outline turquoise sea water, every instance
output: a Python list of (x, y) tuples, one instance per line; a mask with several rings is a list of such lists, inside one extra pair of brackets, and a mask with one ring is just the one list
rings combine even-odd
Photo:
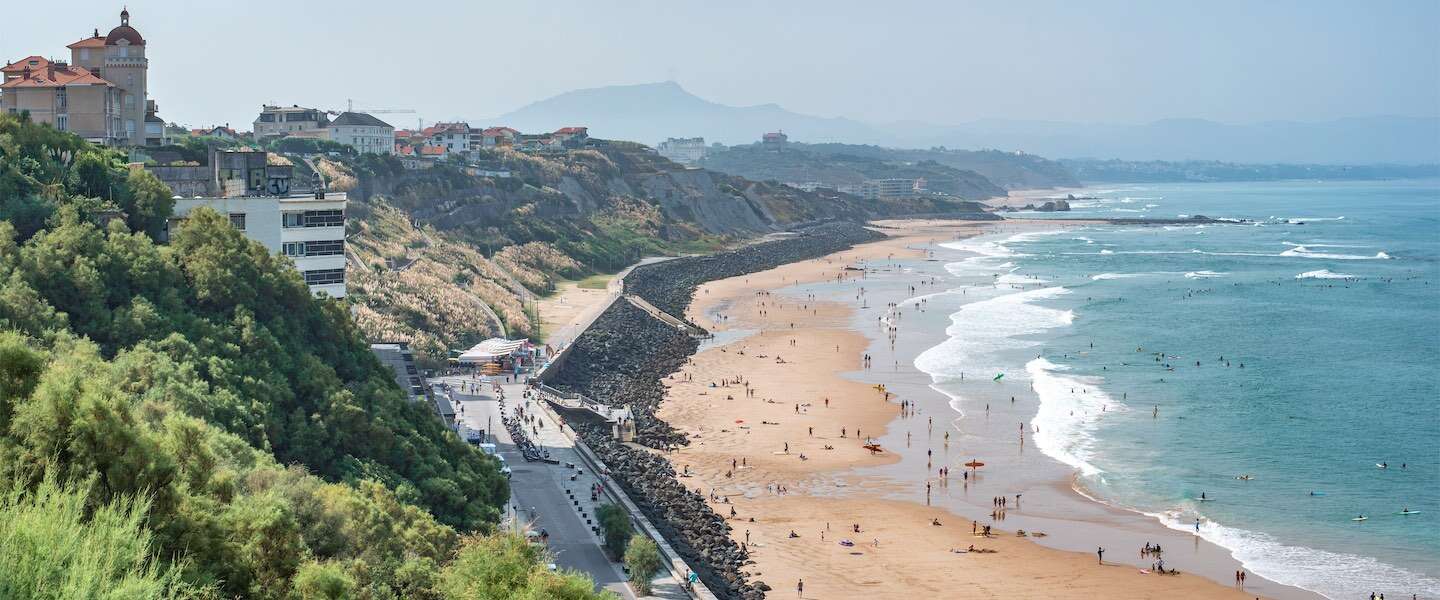
[(999, 291), (952, 314), (954, 338), (922, 355), (915, 364), (941, 381), (960, 372), (1005, 372), (1028, 382), (1041, 399), (1033, 441), (1047, 454), (1076, 468), (1089, 495), (1152, 515), (1172, 527), (1189, 531), (1200, 518), (1202, 536), (1230, 549), (1255, 574), (1338, 598), (1361, 598), (1372, 592), (1440, 596), (1440, 180), (1385, 182), (1307, 182), (1117, 186), (1089, 191), (1101, 199), (1076, 201), (1071, 218), (1208, 216), (1251, 220), (1242, 224), (1183, 227), (1107, 225), (1053, 232), (993, 236), (946, 245), (978, 254), (948, 269), (962, 285), (988, 278)]

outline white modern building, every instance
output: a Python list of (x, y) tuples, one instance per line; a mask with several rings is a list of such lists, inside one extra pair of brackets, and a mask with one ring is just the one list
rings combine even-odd
[(692, 165), (704, 158), (707, 152), (707, 148), (703, 137), (685, 138), (675, 138), (671, 137), (659, 144), (656, 149), (661, 156), (678, 163), (688, 165)]
[(852, 192), (864, 198), (872, 200), (915, 197), (924, 193), (926, 187), (924, 179), (891, 178), (866, 180), (854, 187)]
[(394, 127), (370, 114), (354, 112), (345, 112), (336, 117), (329, 125), (329, 137), (331, 141), (353, 147), (358, 153), (393, 154), (395, 143)]
[(231, 224), (272, 252), (281, 252), (292, 260), (313, 294), (324, 293), (333, 298), (342, 298), (346, 295), (345, 276), (345, 222), (346, 194), (320, 191), (315, 193), (268, 196), (205, 197), (177, 198), (170, 230), (192, 210), (204, 205), (230, 217)]

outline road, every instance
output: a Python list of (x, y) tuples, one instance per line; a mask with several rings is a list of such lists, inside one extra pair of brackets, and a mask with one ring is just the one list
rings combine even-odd
[[(457, 417), (470, 428), (487, 431), (490, 441), (511, 468), (511, 504), (521, 521), (549, 534), (549, 548), (554, 553), (556, 566), (585, 572), (601, 587), (627, 600), (636, 600), (618, 564), (610, 562), (601, 549), (601, 539), (590, 527), (598, 524), (593, 513), (598, 502), (592, 502), (588, 490), (598, 480), (584, 468), (573, 445), (547, 411), (537, 410), (533, 403), (522, 400), (523, 384), (505, 384), (501, 385), (506, 412), (528, 404), (527, 412), (539, 418), (539, 430), (529, 434), (530, 439), (550, 452), (551, 457), (561, 463), (556, 465), (539, 462), (527, 463), (502, 422), (500, 397), (489, 384), (481, 384), (479, 390), (464, 386), (473, 384), (469, 378), (453, 376), (431, 379), (431, 383), (444, 382), (455, 388)], [(653, 594), (644, 598), (688, 598), (664, 570), (652, 582)]]

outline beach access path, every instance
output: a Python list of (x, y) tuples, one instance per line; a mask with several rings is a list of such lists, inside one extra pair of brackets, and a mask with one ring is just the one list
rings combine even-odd
[[(657, 415), (691, 436), (691, 444), (668, 456), (677, 472), (690, 472), (686, 486), (714, 490), (713, 509), (730, 519), (735, 541), (746, 544), (755, 562), (750, 573), (787, 597), (803, 577), (806, 598), (877, 598), (986, 597), (1025, 598), (1251, 598), (1256, 596), (1195, 575), (1163, 576), (1142, 574), (1131, 564), (1107, 560), (1099, 566), (1095, 555), (1051, 549), (1006, 531), (989, 538), (972, 535), (970, 520), (940, 508), (895, 499), (895, 485), (854, 477), (851, 469), (897, 461), (887, 453), (873, 454), (862, 447), (863, 439), (881, 435), (900, 414), (900, 406), (875, 387), (841, 376), (863, 368), (861, 357), (872, 342), (852, 324), (854, 298), (798, 299), (767, 295), (767, 291), (802, 284), (858, 278), (862, 273), (845, 267), (899, 258), (926, 259), (922, 246), (980, 233), (982, 225), (951, 222), (890, 222), (881, 229), (892, 237), (818, 259), (706, 284), (700, 288), (686, 318), (716, 333), (717, 339), (667, 382), (668, 394)], [(932, 480), (933, 486), (961, 487), (959, 471), (946, 481)], [(994, 553), (966, 552), (971, 545)], [(748, 334), (738, 339), (726, 331)]]

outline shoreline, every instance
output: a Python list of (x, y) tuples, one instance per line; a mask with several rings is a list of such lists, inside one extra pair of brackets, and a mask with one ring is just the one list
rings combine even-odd
[[(820, 284), (835, 277), (863, 276), (842, 268), (858, 260), (927, 259), (928, 251), (914, 246), (976, 235), (1006, 226), (1036, 230), (1086, 223), (965, 223), (894, 221), (876, 225), (894, 236), (822, 258), (705, 284), (698, 289), (687, 317), (718, 335), (665, 384), (670, 388), (657, 416), (691, 436), (693, 444), (668, 456), (678, 473), (690, 469), (687, 488), (700, 484), (715, 491), (710, 504), (720, 514), (738, 511), (730, 521), (738, 544), (750, 529), (754, 577), (782, 590), (807, 573), (806, 586), (827, 597), (858, 593), (898, 597), (977, 585), (995, 595), (1032, 594), (1071, 596), (1111, 593), (1118, 589), (1146, 597), (1254, 597), (1254, 591), (1280, 587), (1272, 582), (1248, 582), (1246, 594), (1190, 572), (1180, 577), (1136, 576), (1137, 569), (1096, 569), (1093, 555), (1026, 542), (1010, 532), (995, 538), (972, 538), (962, 528), (964, 517), (949, 506), (924, 506), (924, 493), (896, 479), (858, 473), (862, 469), (882, 471), (914, 459), (889, 453), (874, 458), (860, 448), (852, 429), (861, 426), (868, 436), (894, 440), (906, 420), (898, 404), (880, 399), (858, 357), (885, 340), (861, 334), (854, 298), (839, 302), (754, 292)], [(926, 478), (938, 500), (970, 488), (953, 469), (949, 480), (936, 479), (927, 467)], [(745, 396), (744, 385), (708, 387), (709, 381), (735, 376), (753, 384), (754, 396)], [(1105, 525), (1066, 523), (1047, 524), (1053, 541), (1063, 529), (1091, 530)], [(998, 550), (998, 555), (953, 554), (947, 550), (971, 545)], [(906, 364), (911, 381), (895, 387), (930, 387), (928, 374), (920, 381)], [(1064, 480), (1052, 483), (1060, 494), (1082, 495)], [(1054, 584), (1055, 568), (1036, 569), (1040, 562), (1064, 570), (1065, 585)], [(944, 396), (932, 388), (903, 391), (906, 396)], [(847, 534), (857, 545), (842, 552), (834, 541)], [(793, 428), (796, 420), (816, 429), (816, 439)], [(749, 468), (731, 469), (729, 460), (743, 455)], [(1086, 498), (1086, 502), (1134, 516), (1138, 514)], [(860, 534), (848, 529), (860, 514), (866, 515)], [(1133, 554), (1117, 545), (1109, 557)], [(825, 525), (830, 527), (825, 543), (816, 543)], [(785, 486), (791, 493), (779, 496), (772, 486)], [(818, 400), (829, 395), (832, 406), (827, 410)], [(774, 356), (787, 356), (783, 365), (772, 361)], [(839, 438), (837, 428), (846, 427), (846, 438)]]

